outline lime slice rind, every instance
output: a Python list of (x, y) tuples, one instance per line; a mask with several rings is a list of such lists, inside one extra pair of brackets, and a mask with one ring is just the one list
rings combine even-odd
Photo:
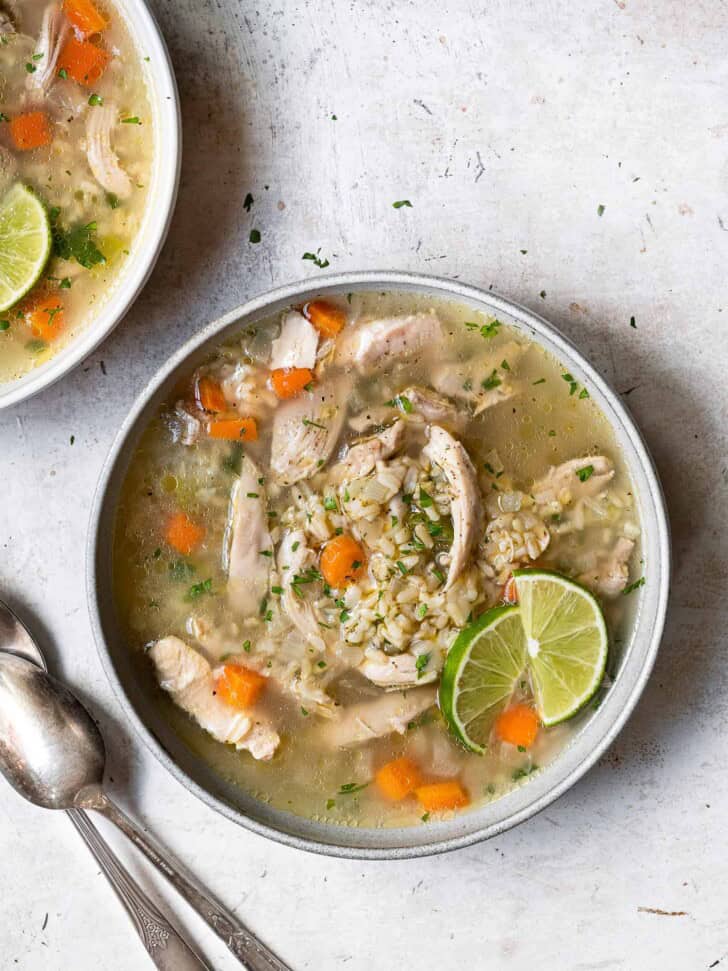
[(488, 611), (457, 636), (448, 654), (440, 685), (439, 695), (441, 708), (454, 734), (466, 748), (479, 754), (485, 751), (493, 722), (513, 693), (517, 681), (522, 675), (526, 661), (526, 644), (517, 606), (503, 606)]
[(605, 620), (597, 601), (591, 593), (579, 584), (557, 573), (537, 570), (521, 570), (514, 573), (521, 611), (521, 617), (529, 649), (529, 667), (537, 707), (544, 725), (551, 726), (571, 718), (592, 699), (602, 682), (608, 654), (608, 638)]
[(35, 285), (42, 275), (51, 254), (52, 238), (49, 216), (41, 200), (26, 186), (17, 182), (0, 200), (0, 313), (5, 312), (21, 300)]

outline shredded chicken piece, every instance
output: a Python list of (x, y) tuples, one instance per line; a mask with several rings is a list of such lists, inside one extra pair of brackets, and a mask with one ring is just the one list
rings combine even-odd
[(247, 749), (255, 759), (265, 760), (272, 758), (280, 741), (278, 734), (264, 719), (256, 715), (252, 709), (246, 712), (240, 711), (224, 703), (215, 693), (215, 676), (206, 658), (177, 637), (167, 636), (154, 643), (149, 651), (161, 687), (169, 693), (175, 703), (194, 718), (201, 727), (219, 741), (234, 745), (237, 750)]
[(314, 474), (326, 464), (336, 446), (345, 416), (345, 399), (343, 382), (318, 385), (313, 391), (281, 403), (274, 414), (271, 451), (271, 466), (282, 485), (291, 485)]
[(283, 318), (279, 337), (272, 342), (272, 348), (270, 365), (271, 369), (295, 368), (304, 368), (313, 369), (316, 363), (318, 340), (318, 333), (311, 323), (301, 314), (296, 311), (289, 311)]
[(417, 669), (417, 659), (412, 653), (405, 653), (397, 655), (387, 655), (382, 650), (370, 651), (358, 669), (369, 681), (383, 688), (401, 687), (409, 685), (425, 684), (438, 678), (437, 670), (433, 670), (425, 673)]
[(118, 108), (110, 102), (91, 108), (86, 115), (86, 151), (88, 162), (95, 179), (106, 191), (124, 199), (128, 198), (132, 191), (132, 184), (128, 175), (121, 167), (117, 156), (113, 150), (111, 142), (111, 133), (118, 120)]
[(463, 425), (466, 416), (463, 412), (451, 399), (428, 388), (412, 386), (401, 392), (400, 396), (406, 398), (412, 406), (413, 410), (424, 418), (426, 422), (443, 423), (458, 426)]
[(372, 701), (364, 702), (338, 710), (336, 716), (321, 728), (320, 735), (323, 742), (333, 748), (343, 748), (361, 744), (373, 739), (394, 733), (403, 734), (412, 720), (435, 704), (436, 690), (430, 686), (403, 692), (390, 692)]
[(233, 486), (228, 521), (223, 565), (228, 574), (227, 595), (232, 608), (242, 616), (255, 615), (268, 588), (271, 558), (262, 555), (262, 551), (272, 551), (272, 544), (268, 528), (267, 501), (260, 471), (248, 456), (243, 456), (240, 475)]
[[(436, 368), (433, 378), (433, 385), (437, 391), (454, 399), (469, 403), (475, 416), (502, 402), (509, 400), (521, 391), (520, 385), (513, 379), (512, 372), (527, 349), (525, 345), (511, 341), (491, 353), (487, 359), (481, 359), (445, 363)], [(508, 369), (504, 369), (503, 364), (504, 360), (508, 365)]]
[(360, 372), (364, 374), (390, 366), (398, 360), (409, 358), (426, 350), (436, 348), (443, 336), (440, 320), (434, 311), (370, 320), (345, 333), (340, 340), (337, 356), (339, 363), (355, 365)]
[(200, 420), (188, 411), (183, 401), (178, 401), (175, 406), (174, 413), (174, 417), (171, 421), (173, 439), (187, 446), (194, 444), (198, 440), (201, 430), (201, 424)]
[(42, 98), (46, 96), (57, 77), (57, 61), (70, 30), (70, 26), (58, 3), (50, 3), (45, 10), (36, 48), (34, 65), (36, 70), (28, 75), (26, 79), (26, 88), (37, 98)]
[(614, 469), (610, 460), (604, 456), (586, 456), (581, 458), (570, 460), (550, 469), (546, 475), (534, 483), (531, 494), (538, 506), (557, 505), (561, 507), (579, 499), (596, 496), (604, 490), (614, 476)]
[(582, 583), (601, 595), (608, 597), (615, 597), (625, 589), (629, 576), (629, 562), (635, 547), (635, 542), (625, 537), (620, 537), (612, 550), (598, 560), (595, 570), (585, 572), (578, 578)]
[(321, 652), (325, 651), (326, 646), (321, 634), (321, 630), (311, 605), (305, 598), (304, 591), (308, 586), (296, 586), (296, 578), (304, 576), (306, 568), (311, 568), (315, 563), (314, 553), (306, 546), (306, 536), (302, 530), (295, 530), (285, 534), (278, 550), (277, 556), (278, 568), (284, 590), (281, 600), (282, 607), (288, 617), (307, 642)]
[(399, 451), (404, 442), (405, 434), (405, 423), (397, 419), (393, 424), (376, 434), (350, 446), (342, 462), (337, 468), (343, 473), (345, 478), (354, 478), (366, 476), (376, 467), (377, 462), (389, 458)]
[(422, 453), (442, 469), (452, 492), (451, 510), (454, 536), (450, 552), (450, 565), (444, 590), (451, 588), (467, 564), (477, 541), (482, 511), (475, 470), (464, 446), (442, 427), (433, 425), (430, 431), (430, 438)]

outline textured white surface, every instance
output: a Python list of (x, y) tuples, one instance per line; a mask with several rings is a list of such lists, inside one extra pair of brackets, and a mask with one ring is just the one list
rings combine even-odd
[[(186, 143), (179, 205), (166, 249), (144, 294), (109, 342), (61, 385), (0, 417), (0, 587), (36, 620), (55, 667), (91, 702), (109, 741), (113, 792), (286, 958), (296, 970), (442, 969), (728, 969), (726, 778), (728, 715), (725, 659), (728, 490), (726, 419), (728, 207), (728, 8), (723, 0), (586, 0), (578, 5), (557, 0), (369, 0), (263, 3), (158, 1), (154, 4), (171, 48), (181, 89)], [(83, 588), (83, 549), (90, 499), (103, 457), (126, 410), (156, 366), (201, 324), (269, 286), (319, 272), (300, 256), (320, 246), (334, 269), (389, 268), (427, 270), (484, 284), (537, 309), (561, 327), (623, 393), (642, 427), (663, 474), (673, 523), (676, 570), (667, 635), (647, 693), (617, 744), (584, 781), (538, 818), (496, 840), (450, 856), (408, 863), (359, 864), (312, 857), (268, 843), (213, 815), (163, 772), (129, 731), (104, 679), (90, 637)], [(0, 784), (0, 967), (45, 971), (126, 971), (146, 967), (144, 955), (102, 876), (65, 818), (31, 808)], [(216, 970), (237, 967), (222, 946), (174, 901)], [(250, 215), (241, 206), (248, 190), (256, 199)], [(251, 227), (261, 230), (261, 244), (248, 244)], [(409, 198), (413, 208), (392, 209), (392, 201)]]

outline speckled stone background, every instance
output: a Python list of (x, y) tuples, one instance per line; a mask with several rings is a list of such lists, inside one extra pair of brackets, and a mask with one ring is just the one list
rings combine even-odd
[[(728, 275), (728, 4), (723, 0), (398, 0), (283, 0), (259, 5), (233, 0), (153, 0), (174, 60), (181, 91), (185, 147), (179, 203), (167, 245), (146, 290), (111, 339), (64, 382), (0, 417), (0, 588), (36, 621), (56, 668), (93, 704), (109, 741), (111, 788), (122, 804), (152, 829), (299, 971), (608, 969), (685, 971), (728, 967), (728, 832), (726, 626), (728, 475), (726, 466)], [(320, 272), (301, 255), (319, 247), (333, 269), (394, 268), (431, 271), (487, 285), (544, 313), (570, 336), (623, 395), (643, 429), (663, 475), (674, 529), (675, 574), (667, 633), (650, 686), (617, 744), (585, 779), (538, 818), (488, 843), (445, 857), (416, 862), (361, 864), (311, 857), (264, 841), (215, 816), (166, 775), (131, 733), (103, 677), (91, 640), (83, 587), (83, 549), (91, 496), (103, 457), (127, 408), (158, 365), (203, 323), (267, 287)], [(106, 882), (65, 818), (28, 807), (0, 784), (0, 968), (33, 971), (132, 971), (146, 966), (144, 954)], [(237, 967), (222, 946), (173, 901), (216, 970)], [(248, 190), (256, 200), (250, 214), (241, 205)], [(121, 850), (145, 880), (150, 879), (122, 845)], [(413, 208), (392, 209), (392, 202), (407, 197)], [(251, 227), (262, 233), (259, 245), (248, 243)]]

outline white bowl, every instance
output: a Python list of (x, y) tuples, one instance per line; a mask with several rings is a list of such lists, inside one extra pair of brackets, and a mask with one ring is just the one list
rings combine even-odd
[[(531, 817), (561, 795), (593, 765), (621, 730), (640, 696), (652, 668), (664, 626), (670, 578), (670, 552), (668, 523), (661, 487), (644, 441), (620, 398), (572, 344), (542, 317), (495, 294), (457, 281), (409, 273), (369, 271), (327, 275), (288, 285), (253, 299), (202, 329), (173, 355), (147, 383), (119, 431), (103, 469), (93, 504), (87, 550), (87, 591), (93, 629), (104, 667), (117, 697), (139, 734), (165, 767), (204, 802), (232, 820), (260, 834), (298, 848), (341, 857), (376, 859), (401, 859), (452, 850), (492, 836)], [(644, 570), (649, 582), (639, 590), (636, 614), (615, 661), (614, 681), (597, 710), (592, 708), (564, 749), (548, 766), (508, 794), (450, 819), (419, 826), (388, 828), (343, 827), (297, 816), (259, 801), (206, 762), (174, 730), (164, 711), (165, 701), (141, 653), (130, 651), (114, 602), (110, 540), (122, 483), (140, 436), (171, 389), (219, 344), (252, 322), (316, 298), (362, 290), (399, 291), (453, 300), (505, 321), (552, 353), (588, 390), (612, 426), (634, 486), (640, 513)]]
[(30, 397), (58, 380), (90, 354), (122, 319), (140, 292), (153, 268), (165, 240), (176, 200), (181, 160), (181, 123), (177, 88), (169, 55), (160, 30), (144, 0), (114, 0), (115, 7), (120, 11), (140, 57), (149, 94), (154, 126), (154, 153), (151, 181), (143, 222), (125, 266), (97, 313), (80, 333), (47, 362), (35, 368), (17, 380), (0, 384), (0, 410)]

